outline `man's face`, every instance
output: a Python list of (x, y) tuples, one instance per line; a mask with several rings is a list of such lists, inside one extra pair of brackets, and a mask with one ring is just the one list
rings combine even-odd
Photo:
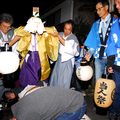
[(116, 8), (118, 9), (119, 15), (120, 13), (120, 0), (115, 0)]
[(15, 98), (15, 94), (13, 93), (9, 94), (6, 94), (6, 98), (7, 96), (8, 101)]
[(66, 23), (64, 27), (64, 33), (65, 37), (70, 35), (72, 31), (72, 24), (70, 23), (71, 24)]
[(11, 23), (2, 22), (0, 26), (0, 30), (5, 34), (7, 34), (7, 33), (11, 27)]
[(104, 20), (105, 18), (108, 14), (108, 10), (109, 6), (108, 5), (104, 6), (103, 6), (101, 2), (96, 5), (96, 9), (98, 16), (103, 18)]

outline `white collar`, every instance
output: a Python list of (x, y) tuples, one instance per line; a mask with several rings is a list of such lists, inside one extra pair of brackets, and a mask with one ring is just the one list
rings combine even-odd
[(104, 27), (106, 27), (106, 23), (110, 17), (111, 16), (110, 12), (106, 17), (105, 19), (102, 19), (102, 17), (100, 22), (99, 29), (99, 33), (101, 33), (102, 25), (102, 23), (104, 23)]
[(72, 33), (71, 31), (71, 34), (65, 37), (63, 33), (63, 38), (66, 39), (68, 38), (66, 37), (69, 37)]

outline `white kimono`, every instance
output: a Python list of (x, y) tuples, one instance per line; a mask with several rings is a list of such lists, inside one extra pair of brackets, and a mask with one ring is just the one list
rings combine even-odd
[(61, 62), (64, 62), (69, 60), (70, 58), (72, 62), (72, 66), (74, 67), (75, 58), (74, 57), (79, 55), (79, 53), (77, 49), (77, 45), (78, 46), (80, 45), (74, 41), (76, 40), (70, 39), (71, 40), (66, 40), (67, 39), (70, 35), (66, 37), (63, 36), (65, 35), (62, 36), (66, 41), (65, 42), (65, 46), (63, 46), (60, 42), (59, 48), (59, 52), (62, 56)]
[(70, 88), (71, 79), (73, 71), (74, 64), (75, 60), (75, 56), (78, 56), (79, 54), (79, 44), (77, 39), (75, 35), (71, 33), (70, 35), (64, 38), (64, 34), (63, 32), (59, 34), (65, 39), (65, 46), (63, 46), (60, 42), (59, 47), (59, 53), (57, 61), (54, 67), (53, 71), (51, 75), (50, 82), (50, 86), (58, 86), (68, 88)]

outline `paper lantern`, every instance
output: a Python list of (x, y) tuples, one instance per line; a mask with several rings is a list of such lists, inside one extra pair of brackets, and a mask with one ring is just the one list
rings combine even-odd
[(104, 108), (105, 108), (109, 107), (112, 103), (114, 98), (115, 90), (115, 88), (116, 86), (114, 81), (109, 79), (99, 78), (101, 79), (98, 79), (95, 86), (94, 99), (95, 102), (97, 106)]
[(79, 80), (83, 81), (87, 81), (91, 79), (93, 75), (93, 70), (91, 66), (87, 65), (87, 62), (85, 61), (81, 61), (81, 66), (78, 67), (76, 71), (76, 74), (79, 79)]
[(4, 52), (0, 52), (0, 73), (5, 74), (9, 74), (14, 72), (18, 69), (19, 65), (19, 59), (18, 55), (15, 54), (15, 53), (8, 51), (6, 52), (5, 50)]

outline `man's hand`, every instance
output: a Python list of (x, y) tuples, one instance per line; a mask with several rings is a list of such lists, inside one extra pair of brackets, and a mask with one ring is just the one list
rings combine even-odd
[(53, 29), (53, 33), (50, 34), (54, 37), (58, 37), (59, 40), (64, 47), (65, 45), (65, 39), (64, 39), (60, 36), (59, 32)]
[(14, 37), (15, 41), (17, 41), (21, 39), (21, 36), (16, 36)]
[(52, 36), (57, 37), (59, 36), (59, 32), (53, 29), (53, 33), (51, 33)]
[(108, 70), (109, 73), (114, 73), (112, 67), (109, 67)]
[(85, 59), (88, 61), (90, 61), (91, 57), (91, 55), (89, 53), (85, 55)]

